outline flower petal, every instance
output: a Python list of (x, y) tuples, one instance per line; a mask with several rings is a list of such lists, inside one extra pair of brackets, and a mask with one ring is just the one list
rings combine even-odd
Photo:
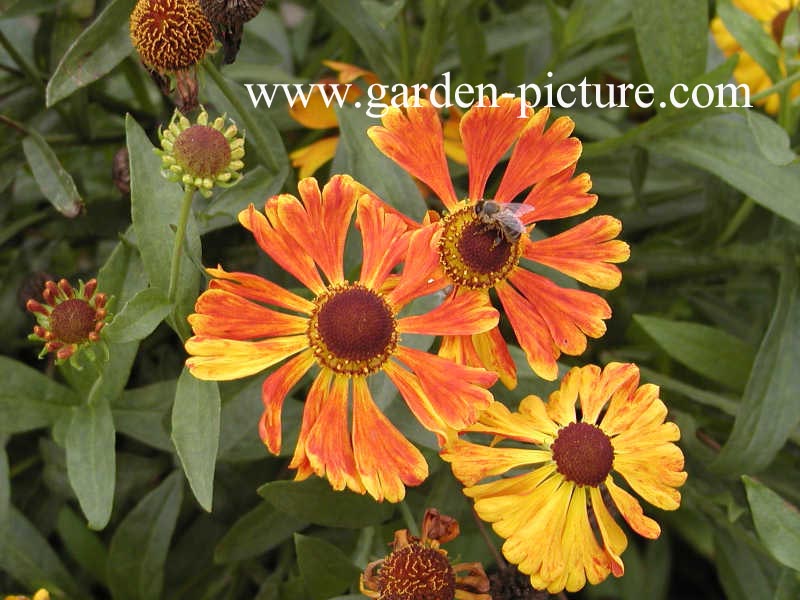
[(296, 197), (286, 194), (269, 199), (264, 209), (271, 216), (270, 220), (263, 214), (255, 209), (252, 204), (246, 209), (240, 212), (238, 216), (240, 223), (251, 232), (261, 249), (287, 271), (294, 276), (315, 294), (319, 295), (325, 291), (325, 287), (312, 258), (297, 242), (280, 223), (276, 216), (279, 204), (292, 203), (300, 204)]
[(339, 136), (332, 136), (323, 138), (303, 147), (293, 151), (289, 155), (292, 166), (299, 169), (298, 174), (298, 178), (303, 179), (313, 175), (321, 166), (334, 158), (339, 141)]
[(313, 303), (259, 276), (242, 272), (227, 272), (219, 265), (217, 268), (207, 268), (206, 271), (215, 279), (210, 282), (209, 288), (226, 290), (244, 298), (310, 315), (314, 308)]
[(438, 243), (441, 233), (441, 227), (437, 224), (433, 224), (414, 231), (410, 235), (402, 276), (396, 287), (387, 294), (388, 301), (397, 311), (413, 299), (421, 296), (436, 292), (446, 286), (448, 281), (445, 277), (439, 264)]
[(597, 294), (575, 289), (562, 288), (546, 278), (521, 268), (513, 270), (509, 279), (531, 305), (536, 307), (536, 311), (545, 323), (553, 344), (564, 353), (579, 356), (586, 348), (586, 336), (597, 338), (602, 336), (607, 329), (603, 320), (611, 317), (611, 310), (607, 302)]
[(556, 360), (560, 353), (555, 345), (544, 321), (531, 303), (506, 282), (502, 282), (495, 287), (496, 291), (520, 346), (525, 352), (528, 362), (535, 373), (546, 380), (555, 380), (558, 374), (558, 367)]
[(189, 315), (188, 320), (195, 334), (229, 339), (242, 340), (291, 335), (304, 333), (308, 326), (308, 318), (274, 311), (254, 303), (236, 294), (220, 289), (211, 289), (202, 293), (195, 304), (195, 314)]
[(265, 408), (259, 421), (259, 434), (269, 451), (276, 455), (280, 453), (281, 445), (281, 413), (284, 400), (289, 391), (293, 388), (314, 363), (313, 351), (308, 349), (288, 361), (265, 379), (262, 385), (262, 402)]
[(638, 387), (639, 381), (639, 370), (637, 366), (631, 363), (622, 363), (612, 362), (605, 366), (601, 371), (594, 365), (589, 365), (581, 368), (581, 386), (579, 391), (582, 413), (582, 421), (586, 423), (595, 424), (602, 410), (614, 395), (618, 394), (622, 397), (630, 397)]
[(437, 110), (426, 101), (421, 101), (419, 107), (409, 106), (404, 111), (396, 107), (387, 108), (382, 115), (382, 126), (371, 126), (367, 132), (369, 137), (381, 151), (409, 173), (429, 186), (448, 209), (456, 205), (457, 200), (450, 176), (444, 151), (442, 125)]
[(294, 453), (288, 468), (297, 469), (295, 480), (307, 479), (314, 472), (306, 451), (306, 443), (310, 432), (316, 423), (329, 392), (332, 380), (334, 376), (333, 371), (323, 368), (312, 383), (308, 391), (304, 405), (300, 431)]
[(451, 294), (438, 306), (432, 310), (421, 315), (405, 317), (398, 320), (398, 332), (403, 333), (414, 333), (437, 336), (444, 335), (467, 335), (484, 332), (496, 327), (499, 319), (499, 314), (489, 302), (489, 297), (485, 292), (468, 290), (462, 291), (458, 290)]
[(452, 429), (461, 430), (475, 422), (481, 411), (488, 407), (493, 398), (487, 388), (494, 384), (497, 379), (496, 374), (480, 369), (459, 365), (434, 355), (407, 347), (400, 346), (395, 354), (396, 358), (406, 364), (418, 377), (422, 387), (439, 417)]
[(358, 203), (356, 224), (361, 233), (363, 244), (363, 255), (361, 271), (359, 282), (371, 289), (379, 289), (393, 268), (404, 259), (408, 246), (409, 237), (406, 233), (407, 227), (403, 221), (391, 214), (384, 212), (376, 204)]
[(460, 440), (455, 440), (446, 446), (445, 450), (441, 453), (443, 460), (450, 462), (454, 475), (467, 486), (472, 486), (484, 478), (505, 473), (510, 470), (518, 467), (530, 465), (537, 465), (552, 460), (552, 452), (545, 450), (535, 450), (524, 448), (507, 448), (489, 447)]
[(405, 486), (415, 486), (421, 484), (428, 476), (428, 466), (423, 456), (394, 426), (376, 407), (370, 395), (366, 382), (363, 378), (353, 378), (353, 429), (352, 440), (357, 470), (368, 493), (379, 501), (399, 502), (405, 497)]
[(186, 351), (190, 356), (186, 361), (186, 365), (192, 374), (199, 379), (220, 381), (237, 379), (257, 373), (308, 347), (308, 339), (306, 335), (279, 337), (254, 342), (222, 339), (208, 336), (195, 336), (188, 339), (185, 344)]
[(365, 490), (356, 466), (348, 428), (348, 412), (349, 378), (341, 376), (334, 375), (332, 384), (305, 441), (305, 450), (311, 466), (319, 477), (327, 477), (335, 491), (341, 490), (346, 487), (362, 495)]
[(612, 478), (608, 477), (605, 482), (606, 487), (618, 510), (630, 527), (640, 535), (647, 538), (652, 539), (659, 537), (661, 530), (657, 522), (644, 515), (641, 505), (634, 497), (614, 483)]
[(487, 180), (493, 169), (518, 137), (529, 119), (520, 116), (525, 114), (529, 117), (533, 114), (533, 109), (527, 106), (522, 113), (522, 99), (504, 95), (496, 99), (498, 104), (493, 107), (486, 96), (466, 112), (461, 120), (460, 127), (462, 141), (467, 157), (469, 176), (469, 198), (474, 200), (483, 199)]
[(623, 531), (609, 513), (599, 488), (593, 486), (589, 488), (592, 508), (596, 518), (597, 526), (602, 538), (603, 545), (610, 562), (611, 572), (617, 577), (624, 575), (624, 565), (620, 556), (627, 546), (627, 539)]
[(687, 475), (682, 469), (684, 465), (684, 458), (681, 450), (677, 445), (669, 443), (662, 447), (640, 452), (634, 455), (615, 455), (614, 462), (614, 470), (620, 474), (628, 483), (634, 491), (651, 504), (665, 510), (675, 510), (680, 506), (681, 498), (680, 492), (675, 488), (685, 483)]
[(547, 414), (551, 419), (562, 427), (577, 421), (576, 405), (578, 400), (580, 387), (584, 378), (588, 375), (584, 371), (596, 369), (599, 374), (599, 368), (593, 365), (589, 365), (583, 369), (578, 367), (574, 367), (568, 371), (562, 379), (559, 389), (550, 394), (546, 407)]
[(384, 366), (384, 371), (396, 386), (412, 413), (423, 426), (430, 431), (436, 433), (440, 442), (451, 433), (447, 425), (439, 415), (425, 392), (417, 375), (390, 360)]
[(549, 108), (545, 107), (536, 113), (527, 121), (513, 152), (495, 197), (497, 202), (511, 202), (519, 193), (537, 183), (560, 172), (576, 163), (581, 153), (581, 143), (576, 137), (569, 137), (574, 128), (574, 123), (569, 117), (560, 117), (545, 131), (545, 125), (550, 113)]
[(558, 270), (583, 283), (602, 289), (613, 289), (618, 286), (621, 280), (621, 274), (619, 268), (610, 263), (624, 262), (629, 258), (630, 248), (625, 242), (615, 239), (621, 229), (620, 221), (610, 216), (599, 216), (588, 220), (560, 234), (536, 241), (527, 240), (524, 250), (525, 257)]
[(536, 184), (525, 199), (523, 203), (533, 206), (534, 210), (529, 212), (521, 218), (525, 224), (569, 217), (584, 213), (597, 203), (597, 195), (587, 193), (591, 186), (591, 180), (588, 174), (584, 173), (572, 178), (575, 168), (574, 164), (557, 174), (551, 176)]
[[(544, 407), (537, 413), (529, 412), (525, 413), (517, 412), (512, 412), (501, 402), (493, 401), (489, 407), (482, 412), (478, 421), (464, 431), (486, 433), (505, 438), (542, 446), (549, 445), (550, 438), (556, 431), (553, 421), (545, 414)], [(536, 398), (534, 395), (527, 398)]]
[(511, 356), (507, 345), (498, 327), (495, 327), (486, 332), (472, 335), (472, 340), (475, 350), (480, 358), (480, 363), (475, 364), (469, 363), (473, 366), (481, 366), (498, 374), (500, 380), (508, 389), (512, 390), (516, 388), (517, 382), (516, 366)]
[[(325, 99), (333, 95), (335, 86), (340, 88), (340, 93), (345, 94), (346, 90), (345, 86), (340, 86), (329, 81), (320, 81), (308, 92), (308, 101), (304, 103), (298, 100), (289, 106), (288, 111), (290, 117), (305, 127), (311, 129), (330, 129), (338, 126), (338, 121), (335, 109), (332, 104), (326, 103)], [(324, 96), (319, 86), (325, 86), (329, 88)], [(352, 91), (348, 96), (353, 96)]]

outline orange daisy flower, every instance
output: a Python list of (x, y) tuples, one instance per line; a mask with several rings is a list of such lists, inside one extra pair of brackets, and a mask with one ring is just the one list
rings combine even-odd
[[(577, 289), (563, 288), (519, 262), (524, 258), (557, 270), (585, 284), (611, 290), (620, 284), (621, 274), (615, 264), (629, 258), (629, 246), (616, 238), (621, 229), (620, 221), (610, 216), (596, 216), (558, 235), (533, 242), (527, 234), (538, 222), (574, 216), (589, 210), (597, 201), (596, 195), (587, 193), (592, 185), (588, 173), (572, 177), (582, 148), (579, 139), (570, 136), (575, 123), (564, 116), (545, 129), (550, 109), (535, 110), (517, 98), (501, 96), (496, 107), (491, 107), (488, 98), (465, 113), (459, 127), (467, 157), (469, 176), (469, 195), (459, 202), (450, 177), (443, 148), (443, 134), (437, 111), (425, 102), (420, 107), (390, 108), (383, 114), (382, 125), (369, 128), (368, 135), (381, 150), (412, 175), (425, 183), (442, 201), (448, 213), (440, 222), (439, 260), (458, 294), (465, 290), (477, 291), (488, 299), (490, 290), (494, 289), (533, 370), (546, 380), (556, 379), (559, 354), (579, 355), (586, 349), (587, 337), (601, 337), (606, 329), (604, 321), (612, 315), (609, 305), (598, 295)], [(498, 328), (468, 336), (446, 336), (439, 354), (469, 365), (482, 365), (497, 372), (508, 388), (516, 386), (516, 369)], [(492, 198), (486, 196), (489, 175), (513, 144), (513, 150), (504, 175)], [(507, 204), (528, 190), (521, 203)]]
[[(499, 314), (477, 294), (454, 296), (426, 314), (399, 317), (397, 313), (414, 299), (441, 289), (447, 283), (437, 265), (438, 228), (409, 229), (405, 220), (376, 208), (378, 204), (358, 201), (370, 192), (348, 176), (334, 176), (321, 192), (315, 179), (307, 177), (298, 184), (300, 200), (288, 193), (269, 199), (263, 215), (252, 206), (238, 214), (240, 223), (250, 231), (261, 248), (314, 294), (308, 300), (256, 275), (208, 269), (215, 278), (198, 300), (189, 321), (196, 335), (186, 342), (188, 369), (199, 379), (228, 380), (249, 376), (289, 359), (265, 380), (262, 390), (265, 409), (259, 423), (260, 436), (270, 451), (278, 454), (281, 446), (281, 407), (286, 395), (315, 364), (320, 369), (307, 393), (300, 434), (290, 467), (297, 470), (297, 480), (315, 474), (327, 477), (336, 490), (346, 488), (395, 502), (404, 498), (405, 486), (421, 484), (429, 472), (423, 456), (374, 405), (366, 379), (377, 372), (387, 373), (420, 423), (443, 440), (474, 422), (493, 397), (486, 389), (496, 381), (496, 375), (401, 345), (402, 334), (469, 335), (493, 328)], [(358, 281), (345, 280), (343, 262), (345, 241), (353, 212), (363, 240), (363, 261)], [(348, 408), (352, 402), (352, 434), (348, 433)], [(404, 260), (401, 273), (391, 273)]]
[[(337, 73), (336, 78), (324, 78), (316, 83), (339, 88), (346, 103), (353, 104), (363, 97), (369, 87), (381, 83), (375, 73), (348, 63), (327, 60), (322, 63)], [(325, 101), (323, 94), (317, 86), (311, 89), (309, 102), (304, 105), (297, 101), (289, 107), (289, 115), (306, 128), (320, 130), (338, 129), (338, 119), (334, 105)], [(313, 175), (321, 166), (334, 158), (338, 145), (339, 135), (329, 135), (294, 151), (289, 155), (293, 166), (299, 169), (298, 176), (302, 178)], [(458, 126), (462, 113), (457, 107), (450, 107), (444, 126), (445, 154), (459, 164), (466, 164), (466, 159), (459, 132)], [(360, 79), (365, 85), (358, 85)]]
[[(644, 537), (654, 539), (660, 535), (660, 525), (644, 515), (638, 500), (616, 483), (611, 473), (617, 472), (637, 494), (661, 509), (676, 510), (682, 498), (676, 488), (686, 482), (683, 453), (675, 443), (681, 436), (677, 425), (664, 421), (668, 410), (659, 398), (659, 388), (651, 384), (639, 385), (639, 371), (635, 364), (610, 363), (604, 369), (591, 365), (570, 370), (546, 403), (533, 394), (523, 399), (517, 412), (512, 413), (502, 404), (494, 401), (477, 423), (465, 431), (494, 435), (491, 447), (457, 439), (441, 454), (466, 487), (464, 493), (475, 500), (475, 512), (505, 539), (503, 554), (523, 572), (530, 575), (533, 587), (555, 593), (565, 589), (575, 592), (588, 582), (599, 583), (611, 573), (621, 577), (625, 569), (620, 557), (628, 540), (605, 506), (610, 500), (631, 528)], [(513, 469), (515, 474), (479, 485), (484, 478), (506, 474)]]

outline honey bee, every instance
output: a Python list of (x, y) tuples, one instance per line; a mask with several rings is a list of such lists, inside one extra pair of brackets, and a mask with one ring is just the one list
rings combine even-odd
[(479, 220), (489, 229), (494, 229), (498, 234), (492, 247), (499, 245), (501, 239), (505, 239), (509, 244), (515, 244), (526, 232), (526, 228), (520, 217), (534, 210), (533, 206), (520, 203), (504, 203), (481, 199), (476, 202), (474, 209)]

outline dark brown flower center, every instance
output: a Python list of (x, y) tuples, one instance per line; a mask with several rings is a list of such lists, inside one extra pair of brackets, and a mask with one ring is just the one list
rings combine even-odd
[(558, 472), (562, 474), (566, 479), (579, 485), (598, 486), (604, 481), (611, 471), (613, 466), (614, 451), (610, 439), (602, 430), (595, 426), (587, 423), (572, 423), (558, 431), (558, 435), (551, 448)]
[(228, 142), (222, 133), (213, 127), (202, 125), (192, 125), (177, 136), (173, 146), (173, 153), (176, 161), (190, 175), (203, 178), (216, 176), (224, 172), (231, 159), (231, 150)]
[(381, 567), (379, 585), (380, 600), (453, 600), (456, 589), (455, 575), (446, 555), (442, 552), (419, 543), (413, 543), (390, 554)]
[(87, 341), (89, 334), (95, 330), (96, 319), (97, 313), (85, 299), (73, 298), (64, 301), (55, 306), (49, 317), (50, 329), (56, 340), (69, 344)]
[(358, 284), (347, 284), (333, 288), (317, 300), (317, 309), (312, 316), (309, 326), (309, 339), (319, 363), (339, 373), (354, 375), (365, 375), (377, 371), (395, 350), (397, 343), (396, 321), (392, 309), (383, 298), (371, 290)]
[(473, 205), (469, 205), (443, 218), (443, 232), (439, 244), (439, 254), (440, 262), (448, 276), (454, 284), (474, 289), (488, 289), (506, 278), (519, 261), (522, 243), (513, 243), (508, 240), (498, 225), (484, 222), (478, 218)]
[(780, 45), (782, 41), (786, 23), (792, 11), (791, 7), (790, 9), (786, 9), (778, 13), (773, 19), (771, 23), (771, 28), (773, 39)]

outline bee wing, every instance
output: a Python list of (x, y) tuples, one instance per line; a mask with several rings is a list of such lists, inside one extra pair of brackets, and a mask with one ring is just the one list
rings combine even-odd
[(513, 214), (518, 218), (521, 218), (526, 215), (534, 211), (535, 207), (529, 204), (521, 203), (502, 203), (501, 205), (503, 209), (507, 210)]

